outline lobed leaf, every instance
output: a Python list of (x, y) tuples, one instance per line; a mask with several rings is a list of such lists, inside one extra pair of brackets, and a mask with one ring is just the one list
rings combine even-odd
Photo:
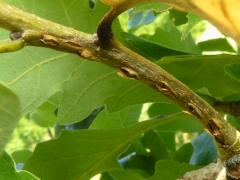
[(32, 172), (38, 176), (43, 180), (68, 179), (68, 180), (79, 179), (83, 180), (88, 179), (98, 173), (106, 171), (117, 170), (121, 169), (117, 161), (118, 156), (124, 151), (129, 143), (143, 133), (149, 130), (173, 120), (175, 116), (171, 116), (162, 119), (142, 122), (128, 128), (109, 130), (90, 130), (68, 131), (64, 131), (58, 139), (38, 144), (33, 154), (23, 168), (31, 172)]
[(230, 77), (225, 72), (225, 67), (227, 66), (240, 64), (239, 56), (235, 55), (214, 55), (210, 56), (190, 56), (168, 57), (163, 59), (158, 64), (176, 77), (195, 91), (201, 91), (201, 89), (206, 88), (209, 93), (204, 95), (209, 95), (216, 99), (220, 101), (236, 101), (240, 100), (240, 82)]

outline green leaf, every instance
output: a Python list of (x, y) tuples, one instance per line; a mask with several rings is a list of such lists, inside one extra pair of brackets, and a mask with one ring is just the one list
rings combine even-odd
[(10, 156), (5, 152), (2, 152), (0, 155), (0, 179), (5, 180), (41, 180), (32, 174), (26, 171), (16, 171), (14, 163)]
[[(183, 37), (182, 32), (176, 27), (174, 23), (169, 16), (169, 12), (165, 12), (158, 16), (157, 18), (154, 22), (148, 25), (142, 26), (135, 31), (134, 34), (137, 35), (151, 42), (172, 50), (178, 51), (191, 54), (200, 54), (201, 52), (199, 48), (196, 45), (193, 39), (189, 33), (185, 32)], [(187, 30), (186, 26), (183, 30), (187, 31)]]
[(220, 51), (231, 52), (236, 53), (236, 52), (233, 48), (229, 43), (226, 38), (219, 38), (217, 39), (212, 39), (205, 41), (199, 42), (198, 45), (202, 51)]
[(17, 163), (25, 163), (29, 158), (32, 154), (32, 151), (25, 149), (17, 151), (16, 151), (12, 153), (12, 156), (16, 164)]
[(158, 134), (161, 138), (167, 148), (170, 152), (171, 154), (176, 151), (176, 132), (172, 131), (165, 132), (161, 131), (158, 131)]
[(234, 79), (235, 80), (236, 80), (240, 81), (240, 64), (232, 64), (230, 65), (226, 65), (224, 69), (227, 75)]
[[(188, 132), (198, 132), (202, 131), (202, 126), (196, 118), (191, 115), (184, 113), (183, 113), (181, 108), (175, 104), (169, 103), (155, 103), (150, 106), (148, 110), (148, 114), (151, 118), (162, 117), (176, 113), (180, 114), (175, 118), (175, 120), (174, 121), (162, 126), (158, 128), (157, 129), (161, 135), (159, 136), (164, 136), (163, 140), (168, 139), (165, 142), (166, 145), (170, 145), (171, 140), (169, 139), (172, 135), (171, 133), (174, 133), (177, 131)], [(170, 134), (169, 135), (166, 133), (170, 133)], [(174, 145), (175, 147), (175, 142)], [(169, 148), (172, 149), (174, 148)]]
[(35, 122), (37, 124), (42, 127), (51, 127), (55, 125), (57, 121), (57, 112), (59, 105), (61, 97), (61, 93), (59, 92), (58, 92), (52, 96), (39, 107), (34, 111), (31, 113), (29, 118)]
[(105, 108), (105, 110), (100, 113), (96, 118), (92, 124), (90, 128), (93, 129), (110, 129), (124, 127), (128, 126), (137, 122), (141, 113), (142, 105), (137, 105), (133, 106), (127, 107), (119, 111), (113, 112), (112, 113), (110, 112)]
[(148, 115), (152, 118), (159, 116), (164, 116), (169, 115), (175, 113), (181, 112), (182, 110), (179, 106), (170, 102), (168, 103), (155, 103), (150, 106), (148, 110)]
[(187, 56), (171, 57), (167, 57), (163, 59), (158, 64), (165, 69), (170, 73), (187, 85), (192, 89), (196, 91), (203, 88), (206, 88), (211, 96), (219, 101), (236, 101), (240, 100), (240, 82), (230, 77), (225, 73), (224, 73), (226, 66), (230, 65), (239, 66), (240, 64), (240, 57), (235, 55), (214, 55), (210, 56)]
[[(65, 127), (66, 130), (70, 130), (85, 129), (92, 128), (90, 127), (95, 120), (98, 115), (104, 108), (103, 106), (101, 107), (100, 107), (96, 109), (92, 112), (91, 113), (90, 115), (81, 121), (79, 121), (79, 122), (67, 125)], [(102, 128), (105, 129), (109, 129), (107, 128)], [(98, 127), (95, 128), (98, 129)]]
[(176, 161), (170, 160), (162, 160), (158, 161), (155, 168), (155, 172), (153, 176), (147, 179), (150, 180), (175, 180), (178, 178), (179, 178), (187, 172), (193, 170), (197, 169), (198, 167), (191, 165), (190, 165), (186, 163), (181, 163)]
[(31, 114), (31, 119), (39, 125), (43, 127), (51, 127), (56, 123), (57, 119), (57, 117), (55, 113), (56, 109), (56, 106), (48, 101), (47, 101), (42, 105), (37, 109), (37, 110), (32, 113)]
[[(50, 97), (57, 92), (63, 91), (63, 98), (60, 105), (58, 121), (63, 124), (71, 124), (81, 120), (88, 116), (93, 110), (104, 104), (108, 104), (110, 111), (116, 111), (127, 105), (139, 104), (145, 102), (154, 101), (157, 96), (157, 101), (162, 101), (163, 97), (149, 88), (133, 81), (128, 81), (120, 79), (111, 68), (92, 62), (81, 61), (79, 57), (76, 57), (69, 54), (54, 51), (46, 49), (29, 47), (15, 53), (3, 55), (0, 62), (0, 79), (7, 84), (19, 96), (22, 103), (22, 110), (23, 114), (31, 112), (41, 105)], [(107, 8), (102, 6), (98, 1), (94, 9), (90, 9), (88, 0), (81, 1), (67, 0), (61, 2), (54, 0), (50, 2), (46, 0), (40, 1), (36, 7), (33, 1), (22, 0), (24, 1), (13, 1), (22, 8), (47, 18), (63, 24), (72, 24), (72, 26), (84, 31), (92, 32), (97, 27), (99, 19), (106, 13)], [(63, 82), (66, 82), (63, 89), (62, 86)], [(48, 11), (52, 11), (49, 15)]]
[(11, 135), (13, 130), (18, 122), (18, 121), (20, 117), (20, 103), (18, 97), (10, 90), (5, 86), (1, 84), (0, 85), (0, 154), (4, 147), (7, 142), (8, 142), (9, 138)]
[[(136, 153), (137, 155), (146, 156), (148, 155), (148, 153), (146, 149), (143, 145), (141, 141), (141, 139), (137, 139), (133, 140), (126, 151), (123, 154), (122, 153), (120, 158), (126, 159), (124, 158), (130, 155), (130, 154), (134, 154)], [(124, 164), (125, 162), (126, 161), (122, 161), (121, 164)]]
[[(65, 53), (42, 48), (28, 47), (20, 51), (13, 53), (1, 54), (0, 67), (0, 80), (9, 86), (19, 97), (22, 103), (22, 111), (24, 115), (34, 110), (45, 102), (50, 97), (57, 92), (61, 91), (63, 82), (67, 80), (78, 67), (81, 63), (81, 58)], [(16, 5), (25, 10), (36, 14), (40, 16), (57, 22), (66, 25), (71, 26), (82, 31), (90, 33), (95, 32), (99, 21), (109, 8), (103, 5), (98, 1), (94, 9), (90, 9), (88, 0), (77, 1), (73, 0), (61, 0), (63, 1), (55, 0), (42, 0), (38, 2), (26, 0), (16, 1), (18, 0), (9, 0), (10, 3)], [(1, 30), (0, 39), (5, 39), (7, 36)]]
[(190, 12), (186, 15), (187, 19), (187, 23), (177, 26), (177, 28), (181, 33), (181, 39), (185, 39), (189, 36), (194, 36), (194, 39), (197, 39), (197, 36), (201, 35), (205, 30), (204, 21), (202, 18), (197, 15), (193, 13)]
[(147, 10), (152, 10), (157, 16), (157, 14), (161, 14), (161, 12), (164, 12), (170, 8), (171, 6), (165, 3), (157, 2), (159, 3), (153, 2), (149, 2), (145, 4), (144, 4), (134, 7), (133, 6), (133, 11), (138, 12), (140, 11), (143, 12)]
[(158, 133), (152, 130), (145, 133), (143, 138), (141, 140), (145, 147), (150, 150), (150, 155), (154, 160), (167, 159), (170, 157), (170, 154), (168, 149), (161, 138)]
[(160, 132), (174, 132), (178, 131), (187, 132), (198, 132), (202, 131), (203, 128), (199, 121), (197, 121), (197, 119), (191, 115), (184, 113), (179, 113), (174, 119), (174, 121), (170, 122), (159, 127), (156, 129)]
[(174, 160), (181, 162), (186, 162), (187, 164), (190, 160), (193, 153), (193, 149), (194, 151), (192, 144), (190, 143), (186, 143), (188, 144), (185, 144), (179, 149), (175, 152), (174, 156)]
[(45, 49), (41, 48), (25, 48), (19, 52), (3, 55), (5, 56), (1, 56), (0, 65), (0, 80), (6, 83), (19, 97), (22, 103), (22, 110), (23, 114), (25, 114), (32, 111), (45, 102), (48, 98), (60, 90), (63, 82), (68, 78), (79, 63), (79, 61), (77, 61), (68, 54), (64, 53), (59, 53)]
[[(128, 156), (125, 157), (126, 161), (126, 162), (120, 164), (126, 169), (132, 169), (140, 175), (142, 175), (144, 177), (148, 177), (154, 173), (154, 169), (155, 161), (150, 157), (143, 155), (135, 154), (133, 153)], [(120, 161), (121, 163), (121, 158)]]
[(143, 122), (131, 127), (123, 129), (107, 130), (90, 130), (68, 131), (64, 131), (58, 139), (49, 141), (44, 143), (38, 144), (33, 155), (25, 165), (24, 169), (28, 170), (43, 179), (53, 180), (58, 179), (66, 179), (70, 180), (75, 179), (88, 179), (94, 175), (101, 172), (120, 169), (120, 168), (116, 160), (120, 153), (122, 153), (129, 143), (143, 133), (151, 129), (173, 120), (173, 117)]
[(179, 11), (175, 9), (171, 9), (170, 11), (169, 9), (169, 15), (172, 20), (173, 18), (174, 23), (176, 26), (181, 25), (187, 23), (188, 19), (187, 17), (187, 13), (182, 11)]
[(108, 174), (110, 173), (102, 173), (101, 176), (102, 177), (98, 180), (115, 180)]
[(129, 48), (145, 57), (150, 59), (154, 61), (159, 59), (165, 56), (169, 56), (186, 54), (186, 53), (178, 51), (173, 50), (157, 44), (139, 37), (133, 35), (129, 33), (120, 33), (120, 38), (121, 42)]
[(64, 91), (61, 103), (59, 110), (58, 119), (59, 124), (66, 124), (75, 122), (80, 121), (88, 115), (96, 108), (106, 104), (109, 111), (116, 111), (122, 108), (130, 105), (139, 104), (146, 102), (158, 101), (163, 102), (169, 101), (165, 97), (146, 85), (143, 84), (134, 80), (128, 80), (121, 78), (117, 75), (115, 70), (99, 63), (87, 61), (83, 61), (79, 68), (72, 76), (64, 85)]
[(229, 115), (228, 113), (227, 117), (227, 121), (233, 126), (238, 129), (240, 129), (240, 115), (239, 112), (237, 116)]
[(42, 0), (37, 3), (33, 1), (25, 0), (17, 1), (19, 0), (7, 0), (11, 3), (18, 6), (23, 9), (29, 12), (35, 13), (43, 18), (51, 20), (61, 24), (75, 28), (88, 33), (95, 33), (99, 22), (103, 16), (110, 8), (97, 1), (93, 10), (89, 5), (89, 0), (83, 0), (79, 1), (71, 0), (52, 0), (50, 1), (46, 0)]
[(111, 172), (111, 176), (115, 179), (113, 180), (145, 180), (145, 178), (143, 177), (131, 170), (126, 170), (122, 171), (115, 171)]

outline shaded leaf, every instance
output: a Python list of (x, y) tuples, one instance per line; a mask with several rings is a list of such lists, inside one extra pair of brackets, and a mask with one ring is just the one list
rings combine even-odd
[(124, 150), (129, 143), (134, 139), (138, 137), (143, 133), (151, 129), (164, 124), (169, 121), (172, 121), (172, 117), (168, 118), (143, 122), (131, 127), (123, 129), (109, 130), (90, 130), (68, 131), (64, 131), (58, 139), (39, 144), (36, 148), (33, 155), (25, 165), (24, 169), (34, 173), (43, 179), (51, 180), (60, 179), (88, 179), (94, 175), (101, 172), (119, 169), (120, 168), (117, 162), (117, 158)]
[(149, 148), (150, 154), (149, 154), (155, 161), (162, 159), (167, 159), (171, 156), (170, 155), (169, 151), (161, 137), (160, 138), (159, 134), (152, 130), (145, 133), (143, 138), (141, 140), (144, 145), (148, 150)]
[[(73, 123), (75, 124), (70, 124), (65, 126), (65, 129), (70, 130), (86, 129), (87, 129), (91, 126), (94, 121), (95, 123), (96, 117), (100, 116), (97, 114), (102, 113), (100, 112), (104, 110), (104, 109), (103, 105), (102, 107), (100, 107), (96, 109), (92, 112), (91, 113), (90, 115), (81, 121), (79, 122)], [(108, 128), (104, 128), (102, 129), (106, 129)], [(99, 129), (101, 129), (100, 127)]]
[[(132, 155), (136, 155), (135, 154), (142, 156), (147, 156), (148, 154), (147, 150), (146, 149), (143, 145), (140, 139), (137, 139), (133, 140), (126, 151), (122, 154), (121, 154), (120, 158), (121, 164), (124, 164), (127, 156), (127, 158), (128, 160), (131, 156), (132, 159)], [(121, 161), (122, 160), (124, 161)]]
[(92, 124), (90, 128), (93, 129), (110, 129), (124, 127), (128, 126), (137, 122), (141, 113), (142, 105), (134, 105), (136, 106), (131, 106), (123, 109), (119, 111), (114, 112), (110, 112), (105, 108), (96, 118)]
[(115, 171), (111, 172), (111, 176), (115, 179), (113, 180), (121, 180), (125, 179), (126, 180), (131, 180), (129, 179), (134, 180), (145, 180), (145, 178), (144, 178), (138, 174), (133, 171), (129, 170), (126, 170), (122, 171)]
[(124, 164), (122, 164), (125, 169), (131, 169), (138, 173), (140, 175), (144, 177), (148, 177), (154, 173), (154, 169), (155, 161), (151, 158), (148, 156), (141, 155), (135, 154), (134, 156), (134, 154), (130, 156)]
[(102, 173), (101, 176), (100, 180), (115, 180), (108, 174), (110, 173)]
[(140, 37), (135, 36), (129, 33), (121, 33), (120, 36), (121, 42), (127, 46), (127, 47), (144, 56), (154, 61), (159, 59), (165, 56), (179, 55), (186, 54), (186, 53), (170, 49), (152, 42), (144, 39)]
[(175, 104), (169, 103), (155, 103), (151, 105), (148, 110), (148, 115), (152, 118), (160, 116), (164, 116), (179, 112), (183, 111), (182, 110), (180, 107)]
[(171, 9), (170, 11), (169, 9), (169, 15), (172, 20), (173, 18), (174, 23), (176, 26), (181, 25), (187, 23), (188, 19), (187, 17), (187, 13), (185, 12), (179, 11), (175, 9)]
[(240, 60), (239, 56), (233, 55), (213, 55), (211, 56), (190, 56), (168, 57), (162, 59), (159, 63), (162, 67), (172, 74), (177, 78), (187, 85), (192, 89), (196, 91), (203, 88), (206, 88), (212, 97), (220, 101), (236, 101), (240, 100), (240, 82), (228, 76), (224, 71), (225, 67), (229, 65), (235, 65), (240, 64)]
[(178, 131), (187, 132), (198, 132), (202, 131), (203, 128), (199, 121), (197, 121), (197, 119), (191, 115), (184, 113), (179, 113), (174, 119), (174, 121), (168, 123), (161, 126), (157, 128), (158, 131), (163, 132), (174, 132)]
[(176, 151), (176, 137), (175, 133), (177, 132), (172, 131), (174, 132), (168, 131), (170, 132), (164, 132), (160, 130), (161, 131), (158, 131), (159, 136), (160, 136), (168, 150), (169, 150), (171, 154)]
[(193, 153), (193, 149), (194, 151), (192, 144), (190, 143), (186, 143), (188, 144), (185, 144), (179, 149), (175, 152), (174, 156), (174, 160), (181, 162), (184, 162), (189, 163), (191, 157)]

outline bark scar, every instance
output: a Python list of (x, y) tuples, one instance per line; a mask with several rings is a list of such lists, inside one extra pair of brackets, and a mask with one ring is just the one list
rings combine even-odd
[(177, 97), (173, 91), (171, 89), (166, 82), (162, 81), (160, 82), (156, 84), (155, 83), (155, 87), (156, 87), (158, 91), (163, 92), (163, 93), (168, 95), (176, 99)]
[(140, 78), (137, 72), (136, 72), (130, 68), (126, 67), (120, 67), (119, 71), (116, 73), (120, 76), (126, 78), (134, 79), (139, 80)]
[(211, 120), (209, 120), (206, 126), (209, 131), (215, 138), (220, 144), (223, 144), (223, 140), (221, 139), (220, 138), (221, 133), (222, 135), (221, 129), (215, 122), (212, 118)]

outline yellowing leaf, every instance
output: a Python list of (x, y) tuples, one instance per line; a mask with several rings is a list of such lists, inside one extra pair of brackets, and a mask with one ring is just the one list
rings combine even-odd
[(118, 11), (123, 11), (135, 6), (139, 4), (154, 2), (161, 2), (168, 3), (180, 9), (194, 12), (206, 19), (208, 20), (221, 30), (222, 32), (238, 41), (240, 40), (240, 22), (239, 24), (240, 13), (239, 8), (240, 10), (240, 1), (236, 0), (130, 0), (132, 1), (126, 0), (100, 0), (105, 4), (111, 6), (117, 10)]
[(192, 11), (207, 19), (208, 20), (216, 26), (224, 33), (232, 37), (237, 41), (239, 41), (240, 39), (240, 22), (239, 24), (240, 13), (239, 8), (240, 10), (240, 1), (236, 0), (182, 0), (178, 1), (174, 0), (167, 0), (165, 1), (175, 5), (176, 5), (189, 11)]

